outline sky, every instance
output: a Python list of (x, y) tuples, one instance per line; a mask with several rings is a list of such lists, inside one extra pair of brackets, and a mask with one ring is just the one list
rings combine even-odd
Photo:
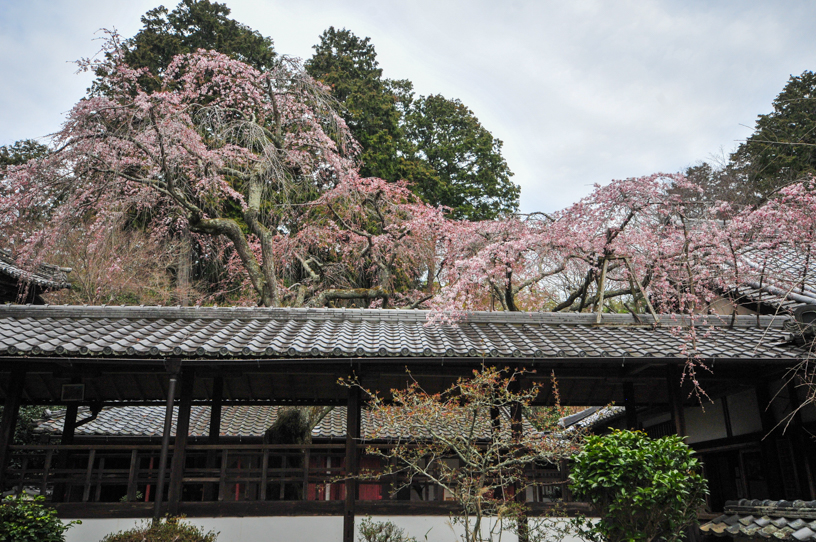
[[(773, 100), (790, 76), (816, 69), (816, 3), (793, 0), (782, 2), (675, 1), (423, 0), (226, 0), (233, 18), (273, 38), (277, 52), (308, 59), (322, 32), (331, 25), (372, 39), (385, 77), (411, 80), (418, 95), (438, 94), (461, 100), (504, 145), (503, 153), (521, 188), (521, 212), (554, 211), (588, 194), (596, 183), (659, 172), (675, 172), (705, 160), (727, 155), (750, 134), (758, 114), (770, 112)], [(84, 95), (92, 77), (76, 73), (75, 59), (92, 56), (100, 49), (101, 28), (115, 29), (126, 38), (139, 31), (141, 14), (161, 4), (174, 8), (176, 0), (0, 0), (0, 146), (25, 138), (42, 138), (58, 130), (66, 112)]]

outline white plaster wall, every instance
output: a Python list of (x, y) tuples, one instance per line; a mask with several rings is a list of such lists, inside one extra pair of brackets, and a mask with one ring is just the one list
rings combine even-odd
[(714, 403), (706, 403), (702, 406), (688, 407), (684, 409), (686, 424), (687, 437), (686, 442), (690, 444), (700, 442), (724, 438), (727, 438), (727, 433), (723, 408), (721, 400), (717, 399)]
[[(213, 530), (220, 532), (217, 542), (342, 542), (343, 517), (314, 516), (301, 516), (297, 517), (210, 518), (190, 518), (185, 521), (201, 526), (206, 531)], [(98, 542), (107, 534), (134, 527), (142, 520), (125, 519), (87, 519), (80, 525), (72, 527), (66, 534), (66, 542)]]
[[(207, 531), (211, 530), (220, 531), (217, 542), (341, 542), (343, 521), (342, 517), (310, 516), (294, 517), (211, 518), (190, 518), (185, 521), (201, 526)], [(442, 516), (373, 516), (372, 520), (381, 522), (390, 521), (404, 530), (407, 535), (415, 537), (419, 542), (457, 542), (462, 531), (460, 527), (452, 529), (449, 518)], [(84, 519), (82, 525), (72, 527), (67, 533), (66, 542), (98, 542), (107, 534), (131, 528), (145, 520), (123, 519)], [(501, 538), (501, 542), (517, 542), (517, 537), (505, 531)], [(571, 536), (557, 537), (564, 542), (578, 542), (582, 539)], [(550, 522), (559, 520), (548, 519), (539, 521)], [(485, 526), (483, 532), (487, 534), (489, 527)], [(357, 517), (358, 526), (363, 518)]]
[[(371, 519), (376, 522), (384, 522), (388, 521), (403, 529), (406, 535), (414, 537), (420, 542), (458, 542), (465, 529), (460, 526), (452, 526), (449, 518), (442, 516), (372, 516)], [(505, 531), (501, 537), (501, 542), (517, 542), (517, 535)], [(482, 529), (483, 534), (487, 535), (490, 531), (491, 525), (484, 525)], [(358, 526), (363, 518), (357, 517)]]
[(748, 389), (733, 395), (729, 395), (727, 398), (731, 421), (732, 435), (737, 436), (762, 431), (762, 423), (756, 393), (754, 389)]

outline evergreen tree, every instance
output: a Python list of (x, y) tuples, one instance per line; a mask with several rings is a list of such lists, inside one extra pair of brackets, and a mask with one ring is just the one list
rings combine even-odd
[(170, 63), (175, 55), (194, 52), (198, 49), (214, 50), (250, 65), (261, 71), (266, 71), (271, 67), (275, 57), (272, 39), (228, 17), (231, 11), (226, 5), (208, 0), (182, 0), (174, 10), (170, 11), (162, 5), (149, 11), (140, 19), (144, 26), (135, 36), (127, 41), (127, 53), (124, 60), (133, 68), (148, 67), (153, 74), (161, 73)]
[(369, 38), (360, 39), (348, 30), (331, 27), (320, 36), (320, 43), (314, 47), (316, 53), (305, 64), (309, 74), (331, 87), (333, 96), (342, 104), (341, 112), (353, 135), (361, 145), (361, 176), (374, 176), (393, 181), (400, 178), (398, 154), (398, 145), (401, 137), (400, 128), (400, 112), (397, 107), (397, 98), (383, 79), (374, 48)]
[(32, 139), (28, 139), (18, 141), (11, 145), (0, 146), (0, 176), (10, 166), (22, 165), (31, 159), (38, 158), (45, 155), (48, 151), (48, 147)]
[(405, 120), (405, 131), (417, 157), (422, 157), (436, 174), (436, 178), (417, 186), (419, 193), (429, 201), (437, 202), (452, 208), (454, 218), (476, 220), (489, 219), (518, 210), (519, 187), (510, 181), (512, 173), (501, 154), (502, 143), (483, 127), (470, 109), (457, 99), (451, 100), (439, 95), (418, 98), (410, 106)]
[(791, 76), (785, 87), (773, 102), (773, 111), (767, 114), (759, 115), (754, 133), (742, 144), (732, 156), (732, 161), (743, 177), (744, 191), (756, 197), (762, 197), (809, 174), (816, 173), (816, 72), (806, 71), (798, 76)]
[(314, 55), (306, 64), (309, 73), (331, 87), (333, 95), (342, 105), (341, 112), (351, 131), (362, 147), (361, 175), (376, 176), (391, 181), (402, 179), (410, 181), (413, 190), (428, 203), (451, 207), (453, 217), (474, 220), (490, 219), (518, 209), (519, 187), (510, 181), (511, 173), (501, 153), (501, 141), (493, 138), (470, 110), (459, 101), (436, 96), (414, 98), (411, 81), (384, 79), (370, 38), (361, 39), (348, 30), (330, 27), (321, 36)]

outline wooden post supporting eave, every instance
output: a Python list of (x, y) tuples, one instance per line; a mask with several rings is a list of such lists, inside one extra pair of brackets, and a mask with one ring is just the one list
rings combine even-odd
[(154, 512), (153, 517), (154, 521), (158, 520), (161, 516), (161, 510), (168, 454), (169, 454), (169, 444), (172, 425), (175, 391), (178, 376), (176, 372), (171, 372), (168, 385), (168, 391), (166, 407), (165, 418), (159, 464), (157, 475), (156, 491), (154, 501)]
[(26, 372), (26, 365), (18, 362), (12, 370), (9, 381), (8, 390), (3, 406), (2, 418), (0, 420), (0, 494), (5, 490), (5, 474), (9, 461), (10, 452), (9, 447), (12, 443), (17, 422), (20, 405), (22, 398)]
[[(518, 538), (519, 542), (529, 542), (528, 520), (524, 503), (526, 502), (526, 488), (524, 484), (516, 483), (514, 489), (514, 501), (520, 505), (520, 514), (518, 518)], [(511, 405), (511, 430), (514, 440), (520, 441), (523, 436), (523, 409), (520, 403), (516, 402)], [(522, 390), (518, 378), (511, 383), (511, 391), (518, 393)]]
[(687, 435), (685, 418), (682, 398), (681, 379), (681, 373), (679, 367), (675, 365), (667, 365), (666, 371), (667, 396), (669, 400), (669, 404), (672, 417), (677, 435), (683, 437)]
[(633, 382), (628, 381), (623, 383), (623, 390), (626, 424), (626, 428), (630, 430), (636, 430), (638, 425), (637, 420), (637, 415)]
[(220, 432), (222, 412), (223, 388), (224, 380), (222, 376), (218, 376), (213, 379), (213, 383), (211, 407), (211, 411), (209, 425), (208, 439), (207, 440), (208, 444), (218, 444), (220, 437)]
[[(59, 445), (65, 446), (73, 444), (75, 434), (79, 403), (77, 402), (71, 402), (66, 405), (66, 412), (63, 421), (63, 427)], [(68, 497), (69, 486), (63, 483), (58, 483), (53, 487), (52, 502), (66, 502)], [(61, 450), (58, 455), (56, 465), (56, 470), (62, 470), (68, 468), (70, 457), (69, 451)], [(71, 384), (81, 383), (81, 379), (71, 379)]]
[(755, 392), (760, 413), (763, 437), (760, 443), (764, 475), (769, 485), (770, 495), (784, 495), (784, 488), (783, 475), (779, 464), (776, 438), (772, 438), (772, 434), (776, 428), (776, 422), (772, 411), (770, 407), (772, 402), (767, 383), (758, 383), (755, 388)]
[(344, 518), (343, 531), (343, 542), (354, 542), (356, 493), (358, 484), (356, 477), (359, 473), (359, 459), (357, 443), (360, 437), (361, 417), (361, 393), (359, 387), (350, 387), (348, 393), (346, 435), (346, 468)]
[[(816, 482), (811, 464), (811, 455), (807, 449), (810, 444), (811, 435), (807, 434), (802, 425), (801, 402), (797, 393), (797, 386), (793, 380), (788, 380), (786, 385), (788, 394), (790, 399), (790, 406), (791, 412), (795, 412), (790, 424), (790, 429), (791, 439), (794, 445), (793, 448), (794, 457), (797, 464), (804, 468), (799, 473), (800, 483), (804, 480), (810, 499), (816, 499)], [(804, 494), (804, 488), (802, 490)]]
[[(224, 379), (220, 376), (216, 376), (213, 380), (212, 394), (211, 399), (211, 408), (207, 444), (214, 445), (219, 444), (222, 412), (223, 389)], [(203, 498), (205, 502), (216, 500), (218, 493), (218, 482), (205, 484)], [(217, 464), (217, 457), (215, 449), (207, 452), (206, 469), (215, 469)]]
[(168, 500), (169, 514), (178, 515), (179, 508), (182, 492), (184, 470), (186, 459), (186, 444), (188, 439), (195, 377), (194, 369), (187, 369), (182, 372), (180, 391), (176, 436), (174, 442), (174, 449), (171, 466)]

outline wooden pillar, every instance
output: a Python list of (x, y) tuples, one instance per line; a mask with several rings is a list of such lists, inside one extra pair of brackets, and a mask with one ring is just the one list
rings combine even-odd
[[(514, 500), (521, 508), (518, 520), (518, 538), (519, 542), (529, 542), (528, 520), (524, 504), (526, 501), (526, 497), (524, 493), (526, 489), (523, 484), (516, 483), (514, 489)], [(511, 429), (514, 439), (518, 441), (523, 437), (523, 416), (522, 405), (516, 402), (512, 404), (511, 411)], [(514, 380), (511, 384), (511, 391), (518, 393), (520, 392), (520, 383)]]
[(667, 396), (669, 400), (670, 410), (675, 427), (676, 435), (683, 437), (687, 435), (682, 397), (681, 380), (681, 374), (678, 366), (672, 365), (667, 365), (666, 372)]
[(2, 418), (0, 420), (0, 494), (5, 490), (5, 475), (9, 460), (10, 452), (9, 447), (12, 443), (15, 431), (20, 405), (22, 398), (26, 372), (26, 365), (18, 362), (11, 371), (7, 392), (3, 406)]
[(65, 446), (73, 444), (74, 440), (77, 420), (79, 403), (75, 402), (66, 405), (66, 411), (64, 419), (63, 427), (60, 444)]
[(626, 428), (630, 430), (635, 430), (638, 428), (637, 413), (635, 402), (634, 387), (633, 382), (627, 381), (623, 383), (623, 391), (625, 412), (626, 424)]
[(565, 502), (572, 502), (572, 497), (571, 492), (568, 481), (569, 479), (569, 460), (564, 459), (560, 461), (560, 478), (562, 482), (562, 497)]
[[(800, 482), (804, 481), (804, 484), (807, 488), (808, 500), (816, 499), (816, 482), (811, 464), (811, 453), (808, 453), (808, 449), (811, 445), (810, 440), (811, 436), (802, 428), (801, 402), (797, 393), (797, 386), (793, 380), (787, 381), (787, 389), (790, 399), (790, 409), (794, 414), (789, 427), (795, 460), (800, 470), (799, 474)], [(801, 496), (802, 500), (806, 500), (805, 496)], [(805, 493), (804, 487), (801, 492)]]
[[(63, 423), (63, 428), (60, 440), (61, 446), (67, 446), (73, 444), (74, 440), (79, 404), (78, 402), (71, 402), (66, 405), (66, 411)], [(69, 486), (60, 482), (54, 486), (52, 497), (52, 502), (67, 502), (68, 495), (66, 493), (68, 490)], [(58, 455), (56, 463), (56, 470), (62, 470), (68, 468), (70, 457), (69, 451), (61, 450)], [(71, 383), (78, 383), (74, 378)]]
[(170, 481), (168, 496), (169, 511), (171, 515), (177, 515), (181, 498), (183, 483), (183, 477), (186, 459), (186, 445), (188, 438), (195, 377), (194, 370), (188, 369), (182, 372), (181, 381), (176, 436), (174, 442), (174, 449), (171, 466)]
[(346, 468), (344, 517), (343, 532), (343, 542), (354, 542), (355, 520), (355, 507), (357, 495), (357, 481), (356, 477), (359, 473), (359, 459), (357, 443), (360, 437), (361, 417), (361, 393), (359, 388), (353, 387), (348, 391), (345, 456)]
[(157, 478), (155, 498), (154, 499), (154, 513), (153, 517), (154, 521), (158, 520), (161, 516), (161, 509), (169, 448), (170, 435), (172, 427), (173, 410), (175, 395), (175, 390), (178, 377), (176, 373), (172, 373), (169, 378), (168, 391), (166, 406), (165, 419)]
[(218, 376), (213, 379), (212, 400), (207, 443), (212, 444), (217, 444), (220, 439), (220, 431), (222, 412), (223, 390), (224, 377)]
[[(211, 408), (207, 443), (213, 445), (218, 444), (220, 439), (220, 431), (222, 412), (223, 390), (224, 377), (218, 376), (213, 379), (213, 384), (211, 400)], [(218, 488), (218, 483), (209, 483), (205, 485), (203, 496), (203, 501), (212, 501), (217, 498)], [(206, 469), (214, 469), (217, 464), (217, 455), (215, 450), (207, 451)]]
[(770, 498), (778, 500), (784, 498), (784, 485), (781, 471), (779, 467), (778, 453), (775, 438), (770, 437), (776, 427), (774, 416), (770, 407), (771, 397), (766, 383), (759, 383), (755, 388), (755, 392), (759, 409), (762, 428), (763, 438), (760, 443), (762, 456), (764, 476), (768, 484)]

